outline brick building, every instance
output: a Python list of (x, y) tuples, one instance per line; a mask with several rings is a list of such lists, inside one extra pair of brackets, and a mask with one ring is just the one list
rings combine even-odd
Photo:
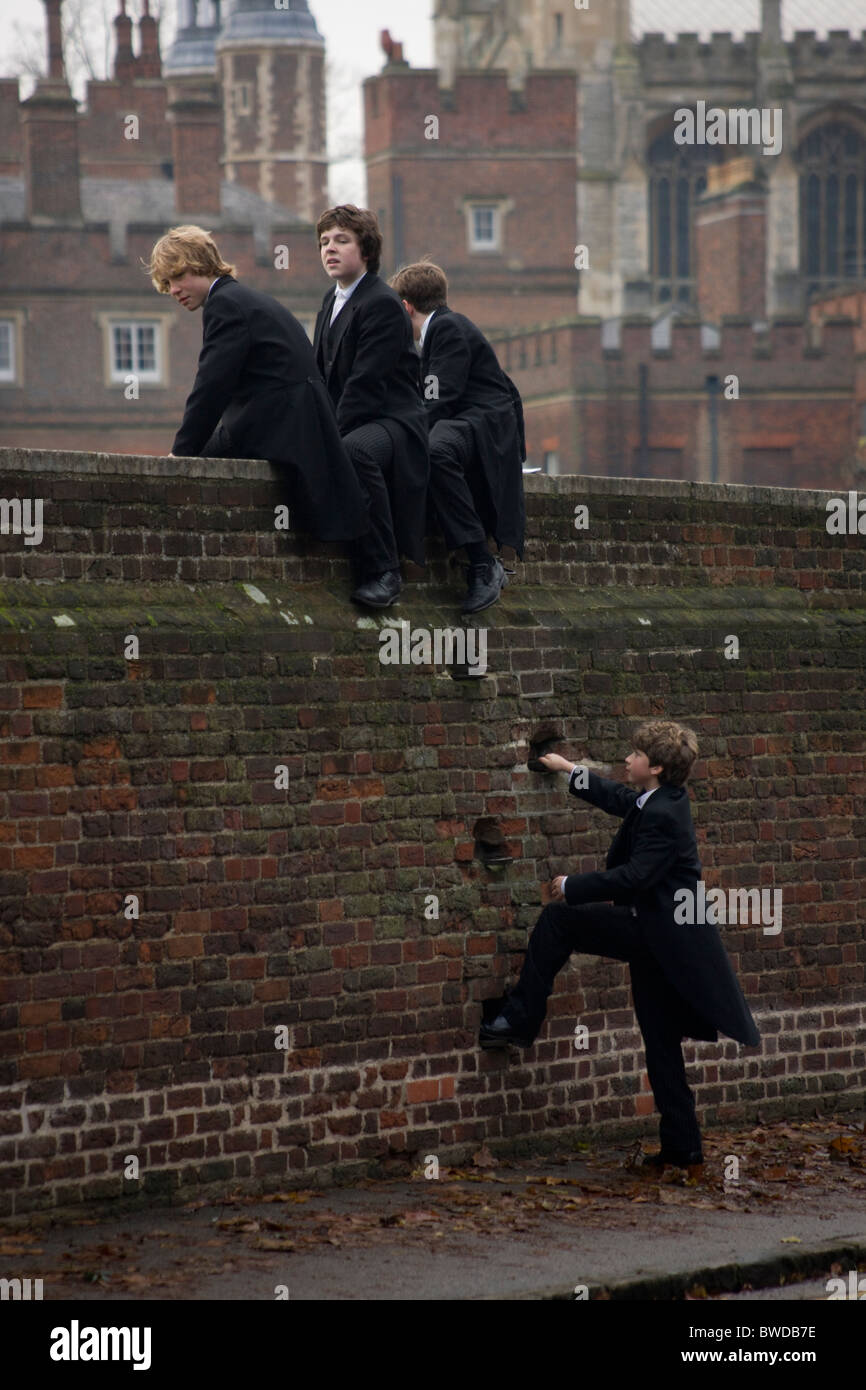
[(85, 109), (79, 112), (66, 83), (61, 40), (61, 0), (47, 0), (49, 70), (28, 99), (20, 103), (17, 80), (0, 80), (0, 443), (34, 447), (164, 454), (169, 450), (189, 391), (201, 340), (201, 322), (155, 292), (140, 264), (164, 230), (181, 222), (198, 222), (215, 233), (221, 250), (246, 283), (282, 299), (311, 331), (326, 281), (316, 251), (314, 220), (326, 203), (324, 44), (305, 0), (291, 0), (290, 8), (277, 10), (268, 0), (239, 0), (221, 21), (219, 3), (211, 9), (215, 23), (199, 25), (195, 0), (184, 0), (176, 41), (162, 62), (157, 26), (147, 3), (136, 27), (119, 0), (112, 78), (88, 83)]
[[(795, 486), (850, 487), (859, 475), (856, 441), (863, 433), (854, 333), (810, 313), (811, 302), (866, 278), (866, 43), (845, 32), (784, 36), (781, 0), (761, 0), (761, 31), (736, 42), (724, 32), (701, 44), (696, 34), (633, 36), (629, 0), (579, 10), (558, 0), (438, 0), (435, 10), (436, 70), (411, 70), (396, 48), (382, 73), (364, 84), (370, 202), (381, 214), (394, 261), (432, 254), (450, 273), (452, 305), (474, 316), (494, 337), (525, 398), (530, 463), (550, 471), (701, 478)], [(709, 108), (774, 113), (763, 148), (782, 143), (774, 156), (743, 144), (676, 143), (677, 111), (706, 112)]]
[[(572, 471), (843, 488), (858, 484), (864, 420), (862, 329), (834, 323), (866, 276), (866, 44), (847, 33), (785, 35), (781, 0), (761, 0), (761, 32), (699, 43), (696, 34), (633, 36), (629, 0), (578, 10), (557, 0), (438, 0), (434, 15), (436, 68), (413, 69), (387, 35), (385, 68), (363, 85), (368, 198), (385, 231), (383, 273), (428, 253), (449, 271), (452, 303), (489, 331), (525, 397), (529, 463), (551, 473)], [(63, 78), (59, 0), (47, 0), (50, 72), (23, 104), (15, 80), (0, 83), (0, 444), (160, 453), (168, 448), (192, 379), (200, 324), (155, 295), (138, 262), (171, 223), (194, 219), (211, 228), (247, 283), (277, 295), (310, 327), (325, 286), (311, 224), (326, 201), (324, 46), (305, 0), (278, 10), (267, 0), (183, 1), (177, 39), (162, 61), (155, 22), (147, 12), (134, 28), (120, 0), (113, 79), (89, 83), (85, 111), (77, 113)], [(676, 111), (705, 112), (716, 103), (722, 110), (781, 111), (779, 152), (675, 140)], [(130, 372), (138, 377), (138, 398), (126, 399)]]

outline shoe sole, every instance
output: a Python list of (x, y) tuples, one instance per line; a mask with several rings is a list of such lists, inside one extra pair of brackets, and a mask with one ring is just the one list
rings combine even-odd
[(398, 594), (386, 602), (382, 603), (375, 603), (365, 599), (358, 598), (354, 595), (351, 596), (352, 601), (362, 606), (378, 609), (384, 609), (393, 605), (399, 598), (401, 594)]
[(529, 1040), (516, 1038), (496, 1039), (479, 1038), (479, 1045), (484, 1050), (503, 1050), (510, 1046), (516, 1046), (524, 1048), (528, 1048), (533, 1046), (534, 1042)]

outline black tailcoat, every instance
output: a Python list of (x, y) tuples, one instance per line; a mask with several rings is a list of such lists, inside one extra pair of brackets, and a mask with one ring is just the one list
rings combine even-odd
[(315, 327), (314, 354), (335, 409), (340, 432), (343, 436), (366, 423), (379, 423), (387, 430), (394, 444), (394, 470), (389, 486), (396, 539), (399, 551), (423, 567), (427, 485), (429, 476), (428, 425), (419, 387), (411, 323), (396, 292), (375, 273), (367, 271), (334, 321), (333, 332), (328, 331), (337, 287), (327, 290)]
[(272, 297), (239, 284), (231, 275), (218, 278), (203, 306), (203, 338), (196, 378), (172, 447), (175, 456), (217, 456), (268, 460), (287, 469), (294, 506), (302, 526), (323, 540), (350, 540), (368, 530), (367, 507), (360, 484), (344, 449), (331, 405), (316, 367), (312, 346), (302, 326), (289, 310)]
[[(438, 420), (461, 419), (470, 424), (484, 488), (481, 496), (475, 498), (481, 520), (500, 545), (510, 545), (522, 557), (525, 531), (525, 510), (522, 464), (525, 457), (525, 437), (522, 404), (518, 390), (499, 364), (495, 351), (477, 326), (468, 318), (444, 306), (435, 310), (427, 324), (421, 354), (421, 382), (431, 428)], [(436, 397), (429, 379), (435, 378)]]
[(625, 818), (609, 849), (604, 871), (567, 876), (563, 892), (568, 906), (604, 900), (634, 906), (649, 950), (684, 1002), (683, 1035), (716, 1041), (716, 1030), (744, 1044), (756, 1046), (760, 1037), (716, 926), (711, 923), (679, 924), (675, 919), (675, 892), (684, 887), (695, 893), (701, 869), (687, 789), (661, 783), (640, 809), (635, 804), (640, 793), (624, 785), (589, 772), (587, 789), (578, 789), (571, 778), (569, 786), (574, 795), (611, 814)]

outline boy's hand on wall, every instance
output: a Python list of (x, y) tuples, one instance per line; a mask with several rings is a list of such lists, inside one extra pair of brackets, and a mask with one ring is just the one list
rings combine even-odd
[(563, 891), (566, 875), (554, 877), (551, 881), (549, 887), (551, 899), (553, 901), (564, 902), (564, 893)]
[(541, 764), (549, 771), (562, 771), (570, 774), (575, 764), (573, 764), (559, 755), (554, 753), (548, 753), (535, 760)]

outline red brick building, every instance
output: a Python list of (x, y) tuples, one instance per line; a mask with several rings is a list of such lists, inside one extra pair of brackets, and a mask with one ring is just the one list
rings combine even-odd
[[(387, 36), (385, 68), (363, 85), (368, 200), (385, 233), (383, 273), (427, 254), (447, 268), (452, 302), (489, 332), (525, 397), (529, 464), (546, 470), (845, 488), (858, 485), (864, 405), (862, 327), (833, 321), (856, 305), (846, 289), (866, 282), (866, 47), (847, 33), (785, 35), (782, 0), (761, 0), (761, 32), (700, 43), (694, 34), (632, 36), (629, 0), (573, 12), (556, 0), (440, 0), (434, 16), (437, 68), (414, 70)], [(155, 21), (146, 12), (135, 30), (120, 0), (113, 77), (89, 84), (85, 109), (78, 113), (63, 77), (59, 0), (45, 0), (49, 24), (49, 74), (23, 104), (15, 80), (0, 83), (0, 444), (163, 453), (169, 448), (194, 372), (201, 324), (155, 293), (139, 267), (157, 237), (174, 222), (197, 221), (211, 229), (245, 281), (279, 297), (310, 327), (327, 283), (317, 258), (313, 222), (326, 200), (324, 46), (306, 1), (235, 0), (230, 10), (213, 4), (202, 25), (197, 0), (182, 0), (180, 32), (163, 61)], [(674, 139), (677, 112), (698, 113), (715, 99), (743, 110), (780, 112), (778, 154)]]
[(324, 45), (305, 0), (292, 0), (290, 10), (277, 9), (267, 0), (239, 0), (223, 25), (199, 26), (193, 0), (182, 4), (180, 31), (163, 64), (156, 22), (147, 11), (135, 27), (119, 0), (112, 78), (88, 83), (85, 109), (79, 112), (66, 83), (61, 40), (61, 0), (47, 0), (49, 70), (28, 100), (19, 102), (18, 80), (0, 80), (0, 445), (163, 454), (169, 451), (192, 381), (201, 340), (201, 320), (155, 292), (140, 264), (169, 226), (196, 221), (214, 233), (223, 254), (247, 284), (279, 297), (310, 330), (327, 284), (316, 250), (314, 220), (326, 203)]
[[(387, 230), (386, 256), (400, 262), (431, 254), (449, 273), (452, 307), (472, 315), (494, 338), (525, 399), (529, 462), (545, 471), (676, 477), (806, 487), (850, 488), (860, 475), (856, 440), (863, 434), (853, 322), (846, 327), (811, 315), (810, 303), (866, 276), (866, 45), (847, 32), (789, 34), (781, 0), (761, 0), (761, 30), (736, 42), (731, 34), (634, 37), (629, 0), (578, 11), (559, 0), (440, 0), (435, 10), (436, 70), (412, 71), (393, 47), (384, 71), (364, 84), (369, 197)], [(696, 119), (717, 103), (731, 123), (723, 143), (675, 138), (683, 110)]]

